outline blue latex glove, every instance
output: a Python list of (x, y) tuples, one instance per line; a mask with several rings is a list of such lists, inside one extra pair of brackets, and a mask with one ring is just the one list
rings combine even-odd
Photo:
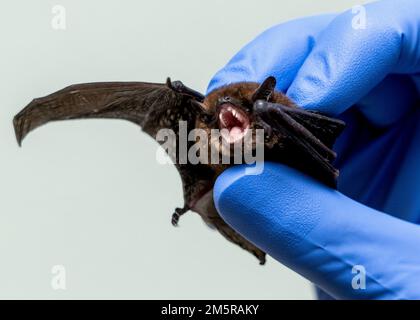
[[(420, 58), (420, 0), (390, 0), (366, 4), (366, 29), (354, 29), (352, 23), (357, 17), (351, 10), (338, 15), (328, 15), (306, 18), (275, 26), (262, 34), (242, 49), (211, 81), (208, 91), (229, 83), (243, 81), (261, 81), (270, 74), (278, 79), (277, 89), (282, 90), (300, 106), (343, 118), (347, 123), (347, 128), (334, 146), (338, 154), (336, 165), (341, 171), (337, 191), (328, 188), (302, 173), (280, 164), (266, 163), (264, 172), (258, 176), (245, 175), (243, 166), (236, 166), (223, 173), (217, 181), (214, 192), (216, 207), (227, 223), (274, 258), (307, 278), (333, 297), (341, 299), (363, 298), (376, 299), (420, 299), (420, 124), (419, 120)], [(362, 269), (356, 266), (362, 266), (366, 272), (366, 289), (354, 289), (352, 285)], [(356, 281), (356, 288), (364, 285), (360, 281)]]

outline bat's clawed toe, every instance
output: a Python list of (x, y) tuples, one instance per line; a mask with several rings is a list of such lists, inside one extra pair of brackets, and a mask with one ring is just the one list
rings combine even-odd
[(179, 220), (180, 216), (177, 212), (174, 212), (172, 215), (172, 217), (171, 222), (174, 227), (177, 227), (178, 225)]
[(174, 214), (173, 212), (171, 222), (174, 227), (178, 226), (178, 223), (181, 216), (187, 212), (190, 208), (186, 206), (182, 207), (184, 208), (176, 208)]
[(257, 257), (259, 261), (260, 266), (261, 265), (265, 265), (266, 261), (266, 254), (264, 253), (258, 256)]

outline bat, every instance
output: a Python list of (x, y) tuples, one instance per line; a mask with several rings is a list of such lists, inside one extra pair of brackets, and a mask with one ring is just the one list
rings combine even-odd
[[(178, 139), (181, 120), (187, 125), (188, 130), (202, 129), (210, 139), (202, 139), (210, 147), (214, 147), (221, 157), (245, 139), (247, 133), (262, 129), (264, 133), (263, 140), (264, 160), (284, 163), (309, 175), (332, 188), (336, 188), (336, 181), (339, 173), (332, 163), (336, 156), (332, 149), (333, 144), (344, 128), (344, 122), (321, 114), (300, 108), (281, 92), (275, 90), (276, 79), (270, 76), (261, 83), (247, 82), (234, 83), (217, 89), (205, 96), (180, 82), (167, 79), (166, 83), (130, 82), (112, 82), (75, 84), (44, 97), (35, 99), (17, 114), (13, 120), (16, 137), (19, 145), (29, 132), (51, 121), (92, 118), (124, 119), (136, 124), (155, 140), (160, 129), (168, 128), (174, 131)], [(180, 217), (189, 210), (199, 214), (207, 225), (219, 231), (225, 238), (254, 255), (261, 264), (265, 264), (266, 254), (235, 231), (224, 222), (214, 206), (212, 191), (216, 178), (233, 163), (211, 163), (202, 159), (197, 163), (179, 161), (180, 154), (170, 154), (182, 180), (184, 200), (183, 207), (176, 208), (171, 219), (173, 225), (177, 225)], [(221, 141), (210, 138), (213, 129), (218, 129), (226, 132)], [(252, 149), (257, 144), (254, 136), (251, 140)], [(190, 140), (189, 146), (195, 142)]]

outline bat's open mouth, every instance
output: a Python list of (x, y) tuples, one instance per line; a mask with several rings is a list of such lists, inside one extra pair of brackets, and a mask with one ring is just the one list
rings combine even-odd
[(229, 103), (226, 103), (220, 106), (220, 110), (218, 115), (219, 125), (220, 129), (227, 129), (228, 133), (224, 130), (221, 131), (222, 137), (229, 143), (235, 143), (241, 140), (245, 135), (250, 127), (250, 123), (249, 118), (246, 113), (239, 108)]

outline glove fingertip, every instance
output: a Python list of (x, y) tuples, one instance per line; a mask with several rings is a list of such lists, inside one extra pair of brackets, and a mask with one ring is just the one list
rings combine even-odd
[(217, 179), (213, 189), (213, 195), (216, 208), (219, 212), (224, 212), (223, 208), (223, 204), (225, 203), (227, 193), (225, 191), (237, 181), (243, 177), (245, 173), (245, 166), (235, 166), (223, 172), (223, 174)]

